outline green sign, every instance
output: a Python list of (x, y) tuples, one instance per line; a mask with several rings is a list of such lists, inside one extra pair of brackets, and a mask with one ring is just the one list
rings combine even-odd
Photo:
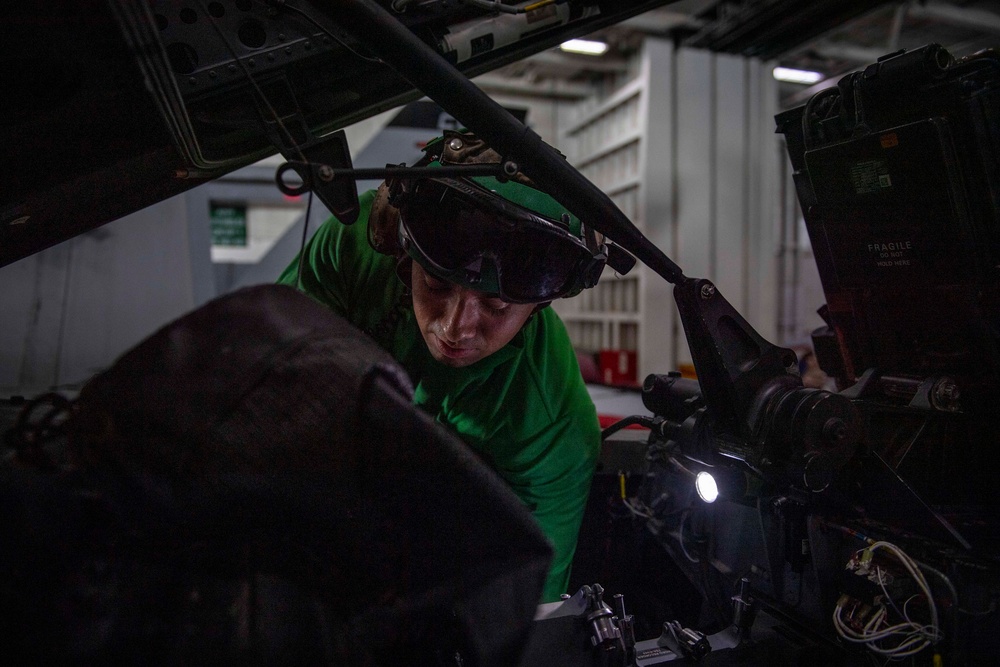
[(210, 203), (210, 211), (212, 244), (218, 246), (247, 246), (247, 210), (245, 205), (238, 205)]

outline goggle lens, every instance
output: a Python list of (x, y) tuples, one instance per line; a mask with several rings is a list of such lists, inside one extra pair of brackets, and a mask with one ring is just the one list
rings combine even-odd
[(459, 272), (480, 260), (492, 260), (496, 268), (501, 298), (507, 301), (526, 303), (546, 301), (562, 296), (577, 286), (582, 273), (594, 272), (595, 258), (585, 245), (555, 223), (536, 216), (522, 214), (505, 216), (502, 209), (486, 210), (456, 189), (433, 180), (418, 181), (400, 205), (401, 220), (412, 242), (424, 257), (443, 277)]

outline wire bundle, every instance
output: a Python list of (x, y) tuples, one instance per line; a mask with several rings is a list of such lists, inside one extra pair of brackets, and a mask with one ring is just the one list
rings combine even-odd
[[(943, 637), (939, 623), (938, 611), (929, 585), (917, 563), (898, 547), (888, 542), (879, 541), (856, 553), (848, 565), (848, 569), (856, 569), (856, 574), (865, 575), (879, 584), (884, 596), (877, 599), (874, 607), (868, 607), (844, 595), (838, 601), (833, 613), (833, 623), (838, 634), (846, 641), (865, 645), (870, 651), (894, 660), (909, 657), (940, 641)], [(874, 553), (880, 550), (889, 553), (903, 566), (921, 592), (910, 596), (899, 607), (886, 588), (886, 571), (881, 565), (871, 563)], [(914, 620), (909, 614), (909, 606), (917, 597), (923, 597), (927, 606), (929, 621), (925, 623)], [(890, 619), (890, 607), (901, 620), (893, 623)]]

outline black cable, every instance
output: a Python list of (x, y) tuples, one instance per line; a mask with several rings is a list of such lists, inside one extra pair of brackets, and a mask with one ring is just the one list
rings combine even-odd
[(374, 0), (354, 0), (347, 2), (318, 4), (327, 15), (335, 11), (337, 19), (349, 25), (358, 39), (366, 40), (370, 46), (398, 75), (435, 102), (502, 155), (515, 155), (524, 175), (538, 182), (548, 194), (572, 211), (587, 211), (593, 228), (605, 234), (671, 284), (681, 284), (687, 280), (680, 267), (639, 231), (610, 198), (534, 132), (478, 87), (440, 53)]
[(638, 415), (625, 418), (608, 427), (602, 431), (602, 440), (605, 440), (615, 433), (631, 425), (639, 424), (652, 430), (657, 430), (661, 419)]
[(296, 285), (299, 290), (303, 290), (302, 283), (303, 268), (305, 257), (305, 248), (307, 243), (309, 222), (313, 198), (313, 193), (310, 189), (307, 200), (307, 204), (303, 226), (303, 230), (300, 248), (297, 271), (297, 278)]

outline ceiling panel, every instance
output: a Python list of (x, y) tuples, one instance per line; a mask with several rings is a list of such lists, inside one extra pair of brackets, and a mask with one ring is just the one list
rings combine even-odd
[[(517, 85), (542, 95), (555, 79), (563, 84), (592, 82), (625, 69), (625, 62), (647, 36), (669, 38), (681, 45), (774, 60), (776, 64), (820, 72), (825, 80), (813, 88), (827, 87), (836, 79), (900, 48), (911, 49), (930, 43), (939, 43), (959, 58), (1000, 43), (1000, 2), (993, 0), (936, 0), (897, 2), (872, 2), (868, 0), (683, 0), (658, 7), (618, 24), (593, 32), (592, 37), (607, 40), (611, 49), (602, 57), (561, 54), (554, 48), (492, 73), (484, 85)], [(781, 91), (784, 105), (798, 104), (812, 92), (800, 84), (782, 84)], [(576, 94), (586, 95), (587, 86), (566, 88)]]

